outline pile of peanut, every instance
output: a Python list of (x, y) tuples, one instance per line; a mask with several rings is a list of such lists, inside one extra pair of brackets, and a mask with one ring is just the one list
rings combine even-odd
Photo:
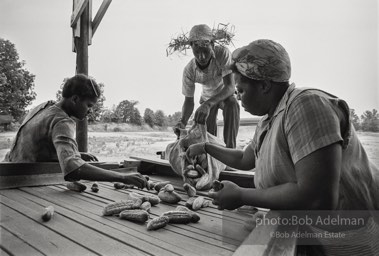
[[(162, 202), (173, 204), (177, 204), (183, 199), (175, 190), (173, 185), (169, 181), (153, 182), (146, 176), (148, 183), (147, 190), (155, 190), (158, 195), (142, 195), (132, 192), (128, 193), (126, 199), (124, 200), (111, 203), (105, 206), (103, 210), (103, 216), (110, 216), (115, 215), (124, 220), (127, 220), (139, 223), (146, 223), (151, 218), (150, 214), (150, 208)], [(200, 219), (200, 216), (195, 211), (199, 210), (200, 208), (209, 206), (210, 201), (201, 196), (196, 197), (196, 189), (186, 182), (183, 187), (189, 196), (185, 206), (178, 206), (173, 210), (165, 212), (159, 216), (151, 219), (147, 224), (147, 230), (156, 230), (165, 227), (168, 223), (179, 224), (197, 223)], [(116, 183), (114, 185), (115, 189), (121, 189), (125, 188), (124, 184)]]
[(183, 175), (188, 178), (194, 179), (198, 179), (199, 178), (206, 173), (207, 173), (208, 163), (207, 156), (206, 154), (203, 154), (196, 156), (192, 163), (185, 162), (189, 164), (184, 168), (183, 173)]

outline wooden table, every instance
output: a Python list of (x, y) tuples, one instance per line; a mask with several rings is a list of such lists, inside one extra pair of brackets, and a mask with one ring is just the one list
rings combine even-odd
[[(214, 205), (197, 211), (201, 218), (198, 223), (182, 224), (170, 224), (160, 230), (148, 231), (145, 224), (139, 224), (120, 219), (115, 216), (102, 216), (102, 208), (109, 203), (125, 199), (127, 193), (132, 192), (140, 194), (158, 194), (152, 190), (126, 189), (116, 190), (111, 182), (99, 182), (99, 190), (96, 194), (89, 189), (93, 182), (85, 182), (88, 189), (81, 193), (68, 190), (63, 182), (59, 184), (0, 189), (0, 255), (172, 255), (247, 255), (276, 255), (280, 251), (282, 255), (294, 255), (296, 250), (296, 242), (276, 240), (269, 237), (270, 230), (258, 228), (252, 232), (246, 228), (246, 221), (252, 218), (253, 212), (231, 211), (219, 211)], [(177, 176), (158, 174), (150, 174), (150, 178), (155, 181), (169, 180), (174, 185), (175, 189), (183, 198), (178, 205), (184, 205), (188, 197), (182, 187), (182, 180)], [(151, 208), (150, 218), (156, 217), (167, 211), (175, 209), (177, 205), (161, 203)], [(50, 205), (54, 206), (55, 214), (49, 222), (42, 222), (41, 216), (45, 207)], [(206, 192), (198, 192), (209, 200)]]

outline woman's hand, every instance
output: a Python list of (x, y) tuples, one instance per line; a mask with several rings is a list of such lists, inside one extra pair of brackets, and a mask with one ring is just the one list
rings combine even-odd
[(98, 160), (96, 156), (90, 153), (86, 152), (80, 152), (81, 157), (84, 161), (89, 162), (98, 162)]
[(242, 201), (242, 189), (236, 184), (232, 182), (228, 181), (222, 181), (223, 188), (222, 189), (218, 191), (210, 190), (208, 194), (209, 197), (213, 198), (213, 204), (218, 205), (218, 209), (221, 210), (225, 209), (232, 210), (233, 210), (240, 207), (244, 205)]
[(123, 183), (127, 184), (131, 184), (137, 186), (137, 187), (142, 189), (146, 187), (147, 187), (147, 181), (143, 175), (139, 173), (128, 173), (130, 174), (125, 174), (124, 178)]
[(186, 151), (186, 157), (189, 162), (193, 162), (192, 161), (196, 155), (206, 154), (205, 149), (205, 143), (207, 142), (202, 142), (204, 143), (198, 143), (190, 145)]

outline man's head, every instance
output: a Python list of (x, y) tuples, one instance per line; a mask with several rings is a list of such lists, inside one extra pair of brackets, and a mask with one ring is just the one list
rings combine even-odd
[(208, 65), (212, 56), (214, 55), (214, 39), (212, 29), (208, 26), (204, 24), (196, 25), (191, 29), (189, 35), (189, 41), (194, 55), (197, 63), (201, 68), (206, 68)]
[(291, 66), (288, 54), (284, 48), (279, 44), (270, 40), (264, 39), (257, 40), (244, 47), (235, 50), (232, 57), (234, 61), (233, 69), (236, 74), (236, 80), (238, 96), (241, 101), (243, 106), (247, 112), (256, 115), (272, 114), (285, 90), (288, 88), (291, 71)]
[(78, 74), (68, 79), (65, 83), (63, 87), (62, 94), (63, 99), (67, 105), (68, 114), (75, 117), (79, 119), (85, 118), (88, 114), (91, 108), (96, 104), (97, 100), (100, 96), (101, 91), (97, 83), (92, 79), (87, 76), (82, 74)]

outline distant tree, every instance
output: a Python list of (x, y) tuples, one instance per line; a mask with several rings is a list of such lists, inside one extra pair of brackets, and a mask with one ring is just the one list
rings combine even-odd
[(100, 82), (98, 83), (101, 94), (96, 103), (93, 107), (91, 112), (88, 116), (88, 120), (89, 122), (100, 121), (100, 119), (101, 115), (104, 110), (104, 102), (106, 99), (104, 95), (104, 91), (105, 85), (102, 83)]
[[(100, 121), (102, 113), (104, 110), (104, 102), (106, 98), (105, 99), (104, 92), (104, 87), (105, 87), (103, 83), (98, 83), (101, 93), (101, 95), (98, 99), (96, 104), (92, 109), (91, 113), (88, 116), (88, 122), (92, 123), (96, 121)], [(57, 101), (60, 101), (62, 98), (62, 90), (65, 83), (68, 79), (69, 78), (64, 78), (59, 90), (57, 91), (56, 96)]]
[(24, 68), (25, 62), (19, 60), (19, 56), (14, 44), (7, 40), (0, 38), (0, 105), (3, 111), (11, 115), (15, 120), (19, 120), (25, 113), (26, 107), (36, 98), (36, 94), (34, 91), (34, 82), (35, 76)]
[(356, 130), (360, 130), (361, 128), (360, 120), (357, 114), (356, 114), (354, 109), (350, 109), (350, 117), (352, 122), (355, 129)]
[(100, 117), (100, 121), (103, 122), (109, 123), (110, 122), (118, 122), (118, 117), (115, 112), (116, 111), (116, 107), (114, 104), (111, 109), (105, 108), (102, 113)]
[(117, 117), (119, 122), (129, 123), (134, 124), (141, 125), (142, 122), (139, 110), (134, 106), (138, 104), (138, 101), (131, 101), (125, 100), (121, 102), (120, 102), (116, 108), (115, 113)]
[(156, 126), (163, 127), (167, 126), (167, 122), (166, 117), (163, 111), (161, 110), (157, 110), (154, 114), (154, 121), (155, 119), (154, 123)]
[(145, 123), (151, 127), (155, 126), (154, 125), (155, 119), (154, 111), (149, 108), (146, 108), (144, 114), (143, 119)]
[(61, 100), (62, 98), (62, 90), (64, 85), (69, 78), (64, 78), (62, 83), (61, 83), (60, 87), (56, 93), (56, 100), (57, 102)]
[(138, 109), (137, 108), (133, 108), (135, 109), (133, 110), (130, 118), (130, 123), (136, 125), (141, 126), (142, 124), (142, 118)]
[(172, 126), (176, 125), (179, 121), (182, 115), (183, 114), (179, 111), (180, 112), (176, 112), (172, 115), (167, 116), (167, 122), (168, 126)]
[(374, 111), (365, 111), (361, 117), (362, 123), (361, 121), (362, 130), (364, 131), (379, 132), (379, 114), (377, 110), (375, 109), (372, 110)]
[(102, 122), (107, 123), (112, 122), (112, 113), (114, 113), (110, 110), (111, 109), (105, 108), (101, 115), (100, 120)]

